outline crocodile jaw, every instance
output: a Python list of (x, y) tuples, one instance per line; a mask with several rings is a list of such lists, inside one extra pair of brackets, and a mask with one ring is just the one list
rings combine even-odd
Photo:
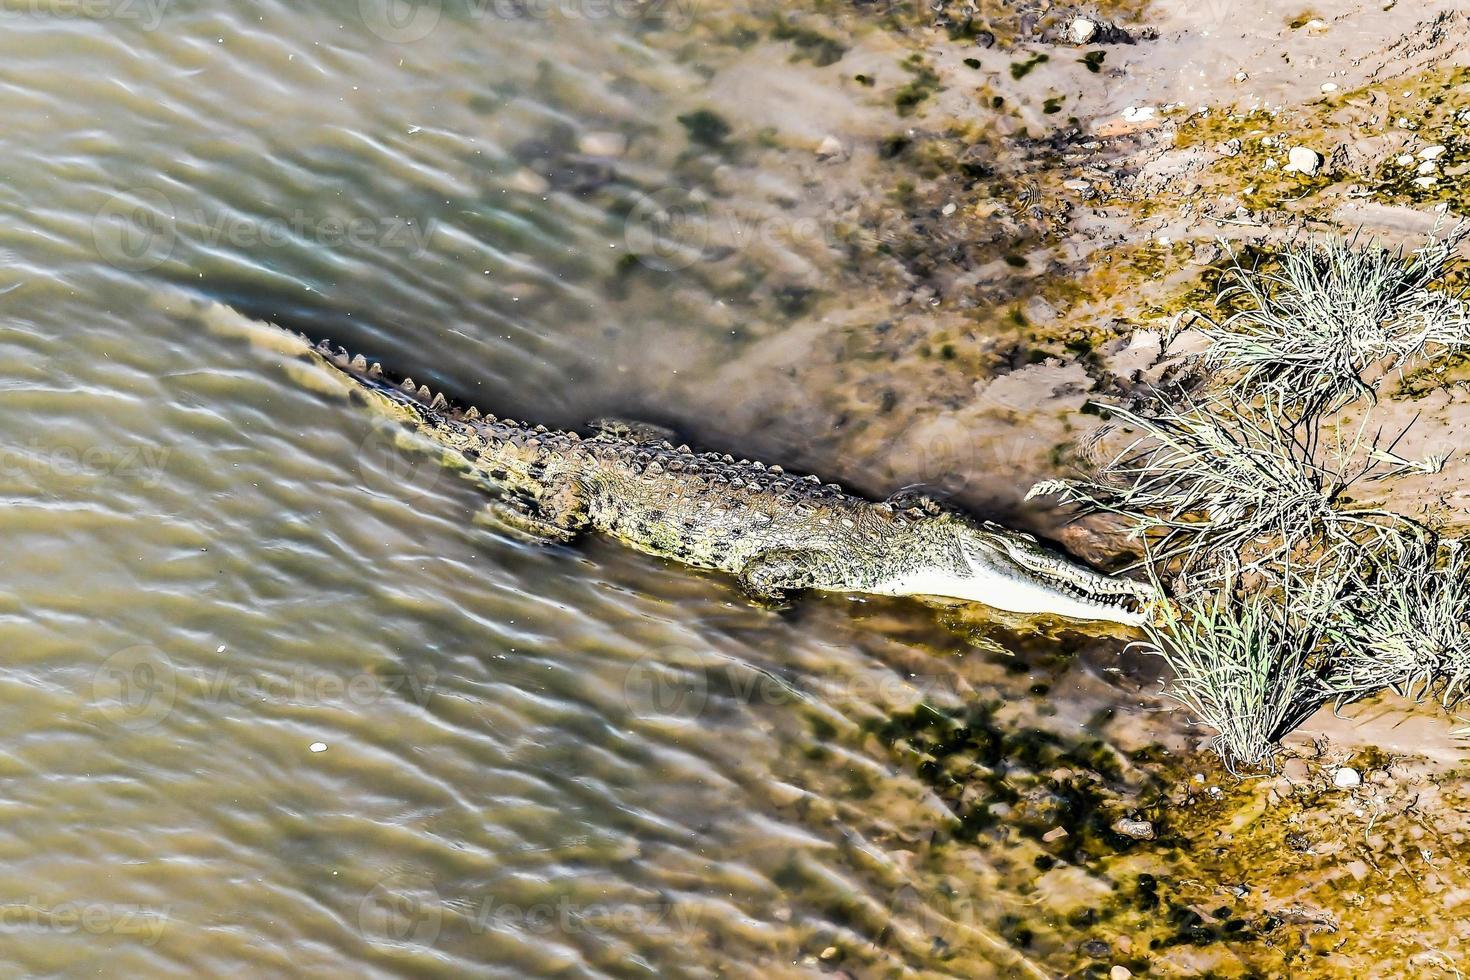
[(1047, 614), (1077, 619), (1108, 621), (1133, 626), (1141, 625), (1148, 619), (1149, 607), (1159, 597), (1152, 589), (1140, 583), (1105, 575), (1080, 565), (1044, 547), (1027, 535), (990, 525), (983, 529), (963, 527), (958, 541), (963, 558), (937, 560), (882, 583), (871, 591), (891, 595), (928, 595), (982, 603), (1003, 610), (1027, 614)]
[[(926, 595), (978, 602), (998, 609), (1027, 614), (1047, 614), (1079, 619), (1115, 622), (1133, 626), (1141, 625), (1146, 619), (1142, 595), (1128, 583), (1097, 576), (1111, 586), (1108, 592), (1085, 590), (1060, 578), (1049, 582), (1025, 570), (973, 566), (968, 573), (938, 569), (915, 572), (886, 583), (874, 590), (889, 595)], [(1096, 574), (1077, 568), (1084, 575)]]

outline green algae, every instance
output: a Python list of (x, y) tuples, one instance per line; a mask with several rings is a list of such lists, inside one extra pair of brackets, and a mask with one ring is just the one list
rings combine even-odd
[(846, 53), (848, 47), (837, 40), (826, 35), (787, 20), (783, 19), (777, 21), (771, 32), (772, 39), (779, 41), (789, 41), (795, 46), (796, 50), (792, 57), (793, 61), (808, 60), (817, 67), (825, 67), (839, 61)]
[(920, 54), (916, 53), (901, 62), (901, 66), (913, 76), (910, 81), (896, 92), (894, 98), (895, 108), (900, 116), (909, 116), (923, 103), (941, 88), (939, 75), (923, 58)]
[(678, 116), (677, 121), (684, 127), (691, 142), (710, 148), (717, 148), (723, 146), (732, 129), (723, 117), (708, 109), (700, 109)]
[(1037, 53), (1031, 58), (1022, 62), (1015, 62), (1011, 64), (1009, 70), (1012, 78), (1018, 81), (1022, 79), (1038, 66), (1050, 60), (1048, 55), (1044, 53)]

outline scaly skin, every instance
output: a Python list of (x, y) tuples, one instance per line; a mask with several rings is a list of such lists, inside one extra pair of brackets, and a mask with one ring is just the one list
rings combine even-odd
[(346, 376), (378, 407), (429, 436), (455, 467), (466, 470), (501, 497), (491, 508), (502, 524), (545, 541), (567, 541), (588, 530), (603, 532), (638, 550), (693, 566), (732, 573), (752, 598), (774, 604), (801, 590), (908, 595), (936, 595), (981, 602), (1018, 612), (1138, 624), (1153, 593), (1140, 584), (1099, 574), (1038, 545), (1032, 537), (972, 518), (922, 495), (902, 493), (878, 504), (846, 493), (838, 486), (757, 463), (673, 445), (662, 430), (630, 423), (603, 422), (588, 436), (527, 425), (458, 407), (407, 379), (390, 379), (380, 367), (324, 342), (312, 347), (306, 340), (302, 352)]

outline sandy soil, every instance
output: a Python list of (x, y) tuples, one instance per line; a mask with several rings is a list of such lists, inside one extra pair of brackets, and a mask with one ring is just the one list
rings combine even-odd
[[(915, 482), (940, 487), (971, 506), (1052, 535), (1099, 563), (1120, 558), (1116, 534), (1021, 500), (1034, 480), (1067, 474), (1096, 461), (1094, 399), (1121, 398), (1175, 366), (1190, 337), (1161, 352), (1158, 339), (1205, 290), (1226, 251), (1336, 229), (1409, 245), (1461, 209), (1470, 153), (1470, 3), (1334, 0), (1284, 7), (1269, 0), (1159, 0), (1150, 4), (831, 5), (700, 16), (670, 44), (699, 45), (709, 83), (691, 90), (685, 113), (716, 112), (729, 134), (677, 162), (729, 196), (700, 203), (709, 219), (681, 232), (702, 256), (701, 275), (737, 291), (746, 307), (794, 307), (791, 327), (755, 339), (722, 369), (722, 384), (680, 394), (723, 422), (686, 427), (765, 434), (769, 451), (872, 492)], [(1281, 775), (1240, 781), (1194, 750), (1156, 767), (1175, 787), (1154, 812), (1185, 843), (1169, 878), (1184, 940), (1147, 949), (1149, 903), (1138, 906), (1139, 944), (1078, 961), (1077, 975), (1105, 975), (1110, 963), (1171, 975), (1456, 975), (1470, 962), (1469, 777), (1456, 720), (1433, 708), (1382, 698), (1337, 717), (1326, 711), (1293, 736)], [(1400, 449), (1407, 456), (1454, 448), (1470, 410), (1470, 360), (1385, 379), (1376, 417), (1387, 431), (1420, 419)], [(1439, 474), (1391, 484), (1393, 508), (1440, 511), (1452, 527), (1470, 524), (1470, 457), (1460, 454)], [(1293, 146), (1320, 153), (1320, 171), (1309, 175), (1286, 168)], [(1095, 25), (1087, 43), (1074, 43), (1076, 17)], [(755, 377), (766, 396), (756, 403), (739, 397)], [(1344, 766), (1362, 780), (1349, 788), (1334, 782)], [(1159, 699), (1140, 691), (1139, 710), (1158, 711)], [(658, 290), (651, 275), (629, 288)], [(1125, 721), (1109, 737), (1129, 739)]]

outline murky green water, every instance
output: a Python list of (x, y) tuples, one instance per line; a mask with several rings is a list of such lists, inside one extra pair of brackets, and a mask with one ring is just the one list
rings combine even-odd
[(1057, 732), (1055, 749), (985, 761), (989, 791), (1024, 797), (1067, 752), (1090, 760), (1116, 694), (1078, 649), (1112, 657), (1118, 644), (1054, 632), (1031, 637), (914, 603), (817, 600), (781, 616), (748, 607), (725, 579), (686, 571), (603, 544), (536, 550), (477, 525), (478, 492), (400, 449), (361, 409), (299, 386), (273, 357), (208, 329), (195, 297), (289, 318), (496, 411), (566, 425), (610, 411), (674, 420), (731, 450), (831, 472), (862, 472), (870, 461), (828, 458), (795, 419), (749, 432), (724, 420), (762, 398), (762, 376), (731, 384), (730, 358), (801, 323), (800, 302), (753, 303), (731, 314), (727, 283), (658, 234), (644, 197), (690, 186), (688, 131), (676, 123), (705, 85), (700, 48), (645, 17), (501, 16), (491, 9), (143, 1), (136, 4), (8, 6), (0, 42), (0, 138), (4, 152), (0, 348), (0, 649), (0, 959), (7, 974), (569, 976), (1026, 975), (1021, 957), (1071, 959), (1080, 931), (1033, 893), (1043, 821), (959, 828), (955, 816), (986, 801), (940, 799), (935, 774), (901, 736), (922, 701), (944, 711), (998, 703), (994, 729), (1020, 746), (1033, 728)]

